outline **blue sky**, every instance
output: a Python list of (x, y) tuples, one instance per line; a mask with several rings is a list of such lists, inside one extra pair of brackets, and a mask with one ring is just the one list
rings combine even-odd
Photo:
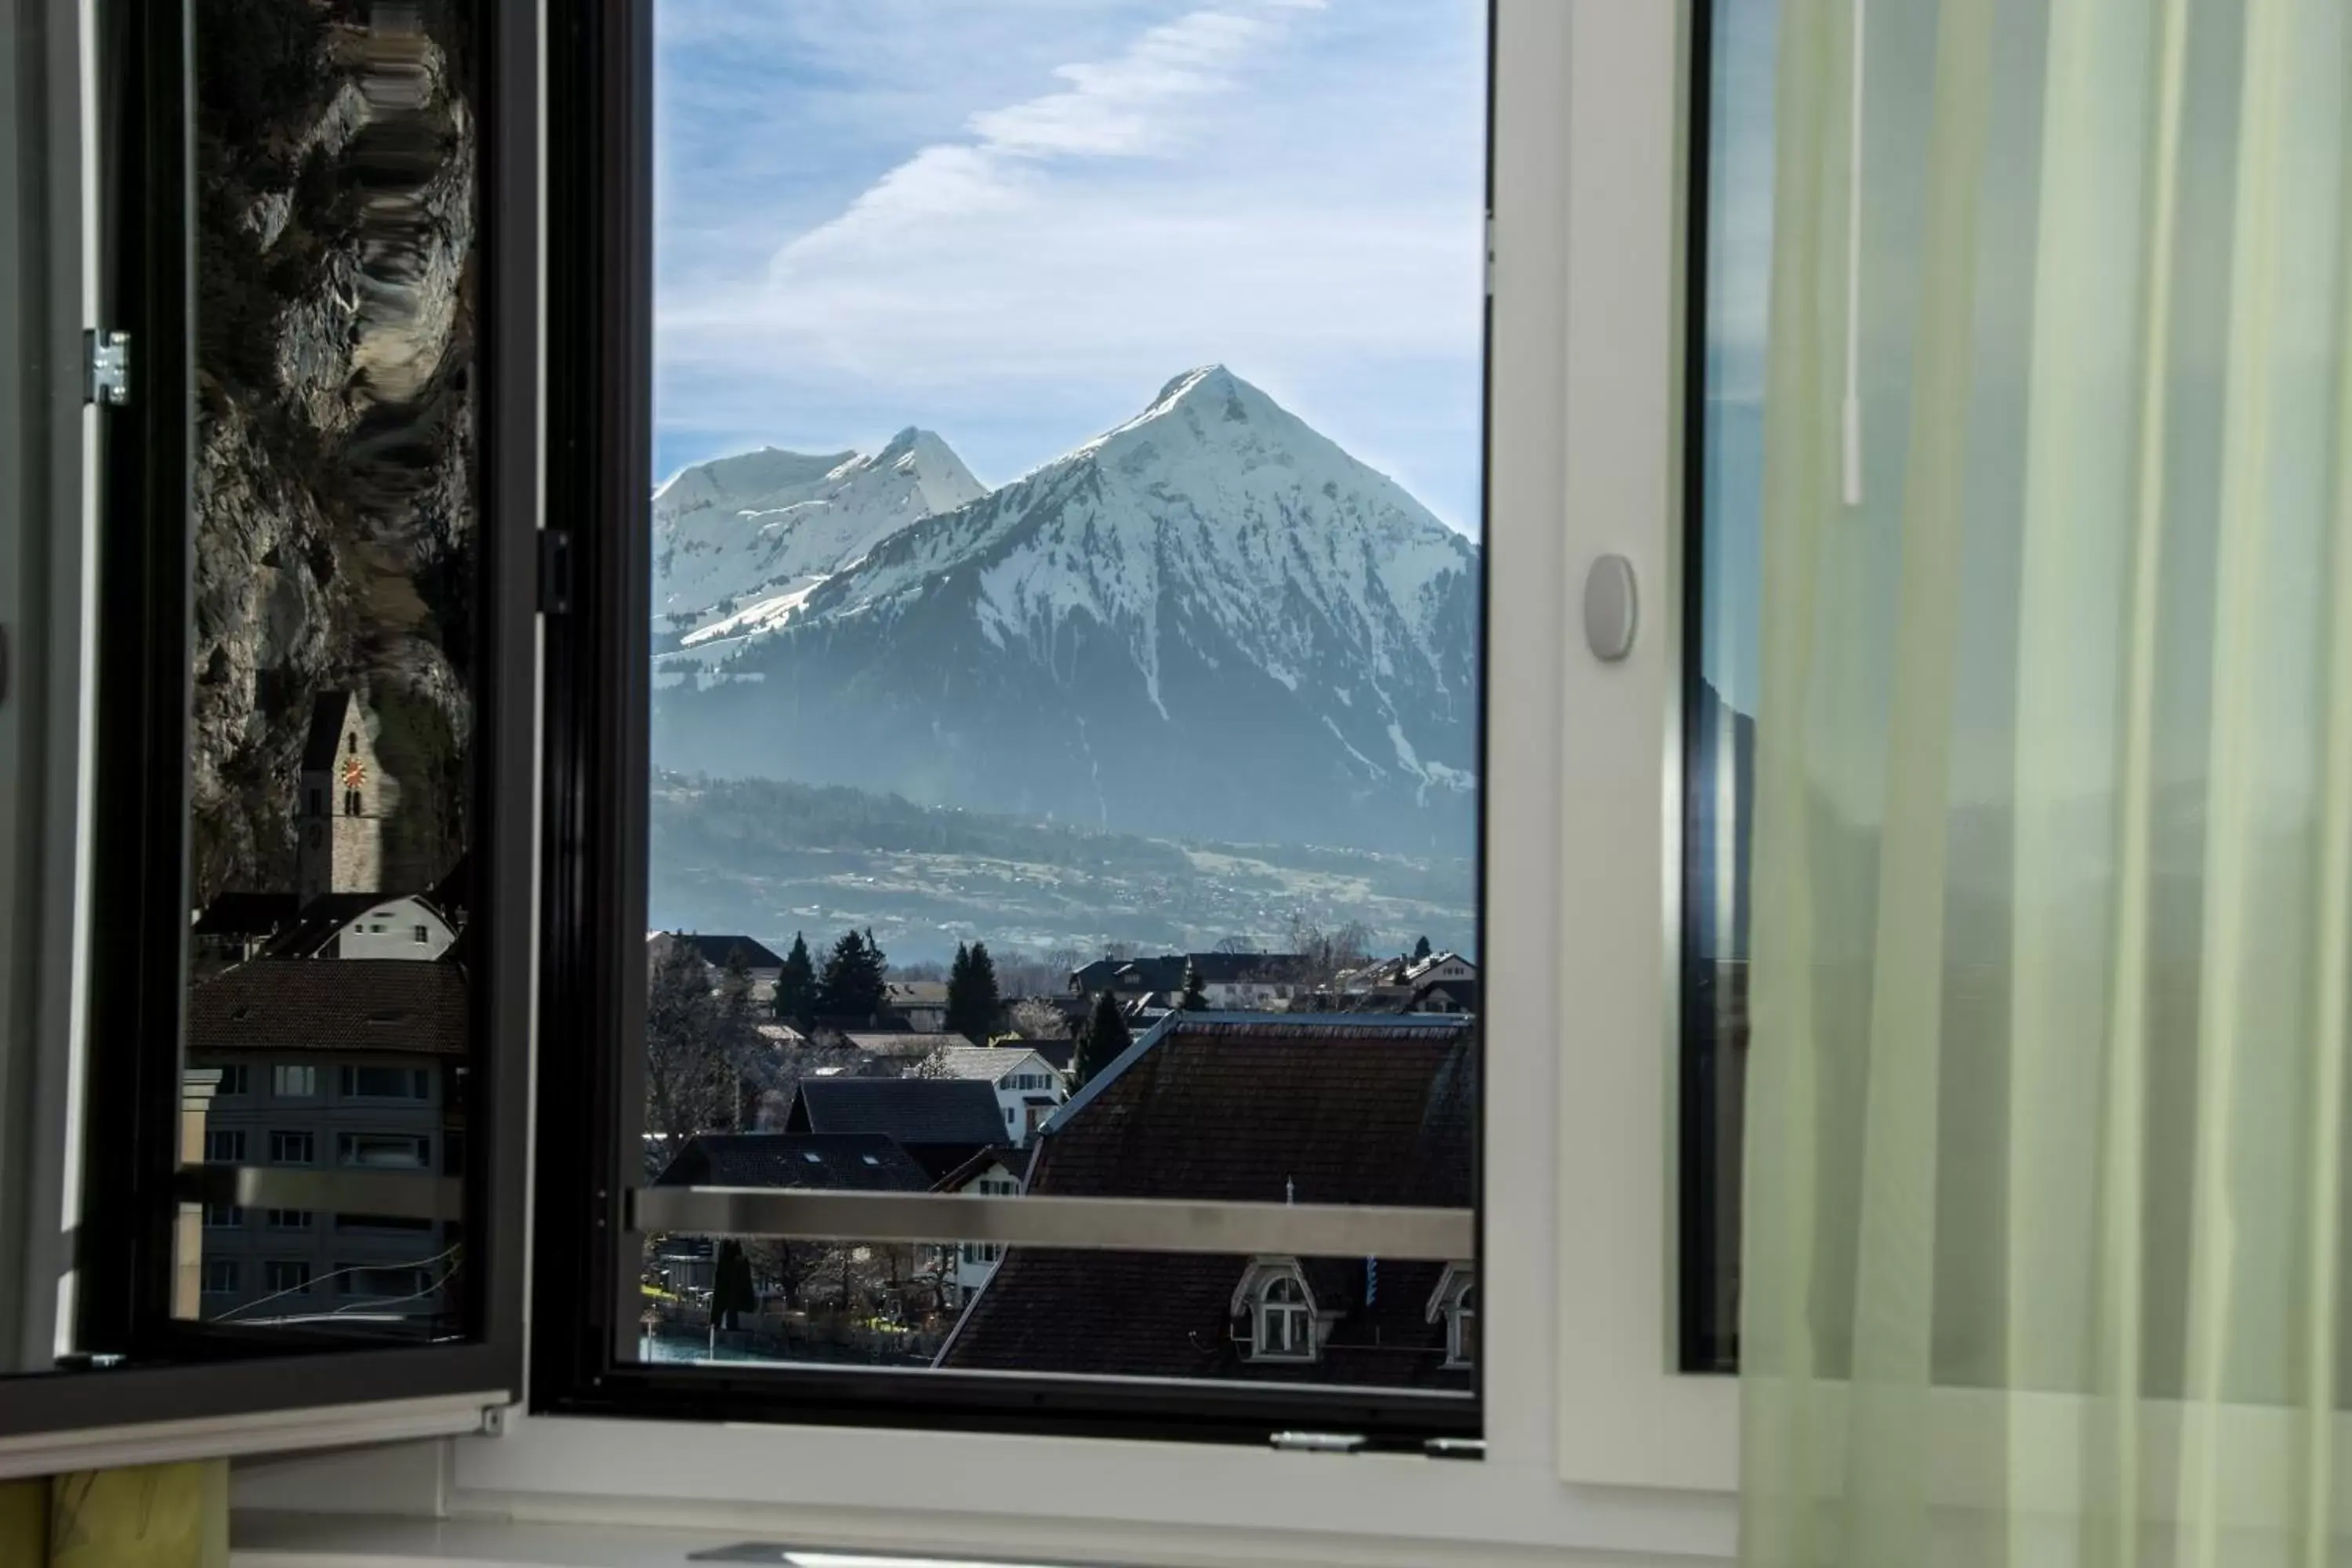
[(1486, 0), (662, 0), (658, 13), (656, 471), (765, 443), (806, 450), (873, 447), (909, 423), (939, 430), (986, 483), (1003, 483), (1139, 410), (1174, 373), (1223, 361), (1467, 531), (1479, 521)]

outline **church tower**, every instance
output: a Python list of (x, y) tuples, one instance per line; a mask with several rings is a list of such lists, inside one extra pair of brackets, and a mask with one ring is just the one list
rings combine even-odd
[(365, 706), (354, 692), (331, 692), (317, 697), (302, 757), (297, 808), (297, 895), (302, 905), (326, 893), (381, 891), (383, 869), (383, 825), (387, 794), (370, 734)]

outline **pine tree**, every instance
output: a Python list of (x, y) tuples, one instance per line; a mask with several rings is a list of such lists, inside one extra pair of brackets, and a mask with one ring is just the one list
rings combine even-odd
[(1081, 1088), (1124, 1053), (1131, 1042), (1125, 1017), (1113, 993), (1106, 991), (1098, 994), (1094, 1011), (1088, 1021), (1075, 1055), (1073, 1063), (1074, 1089)]
[(805, 1021), (814, 1009), (818, 987), (814, 966), (803, 934), (796, 931), (794, 941), (782, 964), (775, 986), (772, 1005), (773, 1016), (780, 1021), (797, 1023)]
[(949, 982), (944, 1026), (949, 1032), (976, 1042), (984, 1042), (997, 1029), (1003, 1009), (993, 963), (983, 943), (974, 942), (968, 950), (960, 944)]
[(1183, 1011), (1193, 1012), (1206, 1011), (1210, 1005), (1196, 963), (1188, 958), (1183, 978), (1183, 989), (1178, 1005)]
[(818, 1010), (828, 1016), (869, 1020), (883, 1011), (887, 1003), (887, 961), (869, 930), (862, 935), (854, 928), (837, 940), (826, 959), (819, 983)]
[(1417, 963), (1427, 959), (1432, 956), (1433, 947), (1425, 934), (1418, 938), (1412, 954), (1413, 961)]

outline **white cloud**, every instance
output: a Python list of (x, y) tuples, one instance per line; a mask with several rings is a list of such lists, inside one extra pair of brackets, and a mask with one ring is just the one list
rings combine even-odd
[[(1040, 59), (1032, 37), (1023, 92), (991, 104), (962, 77), (961, 131), (900, 151), (837, 206), (772, 236), (763, 267), (700, 268), (657, 302), (664, 426), (762, 434), (779, 441), (866, 438), (847, 410), (884, 433), (907, 421), (935, 425), (994, 481), (1133, 412), (1170, 374), (1216, 359), (1289, 399), (1318, 424), (1328, 402), (1372, 411), (1360, 428), (1329, 433), (1415, 487), (1414, 439), (1466, 448), (1425, 500), (1454, 517), (1475, 517), (1475, 426), (1480, 343), (1479, 222), (1484, 149), (1482, 0), (1364, 0), (1327, 9), (1319, 0), (1223, 0), (1157, 16), (1086, 58)], [(751, 230), (784, 206), (744, 191), (732, 220)], [(1003, 461), (1024, 417), (1036, 426), (1019, 458)], [(996, 449), (973, 449), (984, 425)]]

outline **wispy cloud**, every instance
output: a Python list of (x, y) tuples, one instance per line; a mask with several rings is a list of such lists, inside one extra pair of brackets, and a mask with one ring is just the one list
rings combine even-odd
[[(1088, 6), (1092, 47), (1051, 58), (1070, 6), (927, 7), (935, 20), (988, 10), (992, 33), (959, 64), (954, 37), (924, 36), (931, 109), (910, 108), (919, 96), (895, 52), (860, 53), (854, 14), (803, 50), (788, 38), (667, 37), (672, 124), (689, 120), (703, 79), (764, 47), (812, 79), (778, 84), (772, 105), (739, 79), (722, 96), (731, 133), (707, 141), (713, 158), (752, 162), (751, 174), (727, 176), (674, 160), (659, 316), (663, 419), (677, 455), (738, 435), (788, 441), (857, 442), (911, 420), (939, 426), (986, 478), (1003, 479), (1129, 413), (1173, 370), (1212, 359), (1229, 362), (1462, 521), (1475, 521), (1484, 85), (1481, 0), (1218, 0), (1188, 7), (1129, 0), (1124, 38), (1101, 31), (1106, 7)], [(811, 207), (812, 183), (834, 192), (830, 211)], [(920, 138), (889, 144), (894, 114)], [(852, 187), (841, 178), (858, 161), (870, 171)], [(821, 121), (806, 107), (813, 92), (830, 107)], [(963, 105), (942, 125), (936, 103)]]

